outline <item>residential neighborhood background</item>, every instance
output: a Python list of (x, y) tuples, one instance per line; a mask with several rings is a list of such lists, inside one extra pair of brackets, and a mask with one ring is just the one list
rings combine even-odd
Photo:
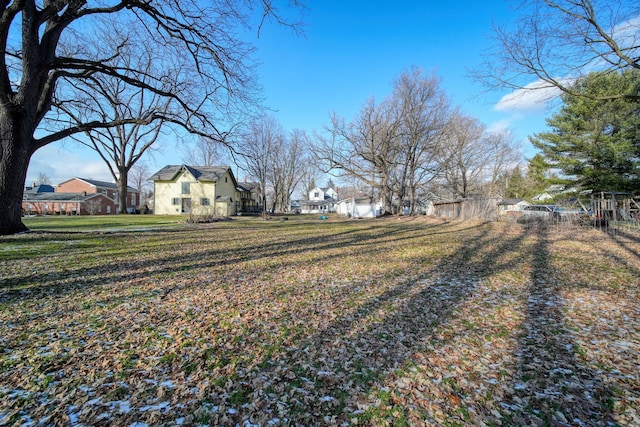
[[(192, 166), (183, 164), (166, 166), (149, 177), (149, 181), (153, 182), (153, 191), (146, 194), (139, 189), (128, 187), (126, 211), (131, 214), (183, 215), (207, 218), (231, 217), (238, 215), (258, 215), (266, 210), (260, 184), (256, 182), (238, 181), (230, 166)], [(529, 202), (521, 198), (510, 198), (477, 195), (465, 198), (447, 199), (430, 194), (420, 201), (420, 206), (414, 209), (417, 214), (456, 219), (471, 219), (476, 218), (526, 220), (554, 219), (559, 220), (595, 217), (607, 220), (640, 221), (640, 199), (631, 194), (619, 192), (582, 192), (560, 185), (551, 185)], [(119, 213), (118, 184), (77, 177), (73, 177), (56, 185), (35, 183), (25, 188), (23, 207), (24, 215), (108, 215)], [(298, 214), (336, 214), (349, 218), (375, 218), (387, 214), (381, 200), (349, 187), (341, 194), (340, 188), (330, 180), (331, 187), (313, 186), (303, 198), (292, 199), (286, 210), (269, 213)], [(397, 208), (395, 214), (407, 215), (411, 212), (407, 205), (396, 200)]]

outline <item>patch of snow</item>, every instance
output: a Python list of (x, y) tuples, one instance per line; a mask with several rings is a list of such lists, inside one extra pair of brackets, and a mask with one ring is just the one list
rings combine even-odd
[(161, 411), (166, 412), (170, 409), (170, 405), (168, 401), (164, 401), (153, 405), (146, 405), (138, 409), (143, 412), (150, 411)]
[(118, 407), (118, 412), (122, 414), (127, 414), (131, 412), (131, 408), (130, 403), (129, 401), (118, 401), (120, 402), (116, 402)]
[(97, 416), (96, 419), (97, 420), (109, 419), (110, 417), (110, 413), (109, 415), (108, 411)]
[(93, 399), (86, 402), (85, 405), (97, 405), (101, 403), (102, 398), (100, 397)]
[(569, 369), (561, 368), (556, 368), (552, 370), (551, 369), (551, 373), (556, 374), (560, 374), (569, 375), (573, 374), (573, 371)]

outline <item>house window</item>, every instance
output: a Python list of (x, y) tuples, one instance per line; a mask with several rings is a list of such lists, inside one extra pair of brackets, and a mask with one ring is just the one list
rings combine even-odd
[(208, 198), (202, 198), (201, 201), (201, 205), (204, 206), (210, 206), (210, 199)]
[(108, 196), (108, 191), (105, 189), (103, 189), (102, 192), (103, 195)]
[(180, 198), (172, 198), (171, 201), (171, 205), (178, 205), (182, 204), (180, 202)]
[(182, 185), (182, 194), (190, 194), (190, 183), (186, 182), (183, 182)]
[(225, 177), (225, 183), (229, 182), (228, 181), (228, 177)]
[(111, 207), (109, 204), (106, 209), (107, 214), (111, 214)]
[(314, 198), (319, 198), (319, 192), (314, 192)]

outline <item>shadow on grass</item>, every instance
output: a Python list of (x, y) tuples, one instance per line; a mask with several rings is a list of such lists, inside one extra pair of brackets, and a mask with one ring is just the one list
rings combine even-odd
[(603, 425), (612, 425), (611, 391), (600, 381), (597, 373), (580, 361), (579, 351), (564, 318), (564, 303), (561, 295), (562, 285), (562, 273), (553, 271), (549, 247), (548, 230), (542, 229), (537, 232), (537, 241), (532, 250), (532, 270), (528, 292), (526, 317), (519, 348), (516, 353), (518, 360), (516, 370), (511, 387), (512, 393), (506, 397), (502, 410), (504, 414), (503, 425)]
[[(490, 232), (489, 227), (478, 227), (469, 232), (462, 242), (450, 242), (459, 248), (434, 264), (426, 264), (424, 268), (387, 279), (393, 282), (383, 294), (368, 298), (351, 312), (345, 314), (317, 331), (303, 331), (289, 346), (269, 354), (269, 358), (243, 370), (245, 377), (260, 380), (248, 382), (241, 379), (226, 385), (226, 390), (212, 390), (213, 403), (229, 406), (233, 404), (225, 399), (225, 392), (234, 395), (241, 392), (247, 395), (247, 401), (261, 403), (240, 408), (234, 417), (229, 418), (230, 426), (246, 417), (256, 422), (260, 421), (256, 414), (265, 414), (281, 421), (283, 425), (311, 425), (349, 422), (354, 417), (360, 417), (363, 423), (371, 414), (358, 410), (358, 402), (378, 390), (381, 384), (398, 369), (412, 362), (412, 356), (428, 348), (447, 345), (447, 339), (435, 336), (434, 331), (451, 320), (453, 313), (473, 295), (478, 282), (492, 274), (514, 268), (513, 263), (504, 257), (522, 245), (523, 233), (505, 236)], [(407, 419), (410, 407), (395, 406), (389, 419)], [(422, 411), (420, 420), (413, 421), (427, 424), (431, 415), (426, 411)], [(375, 414), (384, 418), (387, 414)], [(432, 232), (439, 233), (435, 227)]]
[(640, 236), (636, 234), (626, 232), (618, 229), (613, 233), (608, 233), (608, 236), (622, 248), (635, 258), (640, 259)]
[[(236, 234), (224, 229), (204, 228), (200, 231), (189, 230), (152, 233), (144, 233), (148, 247), (135, 240), (135, 233), (98, 234), (92, 233), (69, 236), (61, 235), (50, 236), (44, 235), (29, 240), (30, 244), (36, 242), (45, 247), (38, 255), (42, 257), (58, 255), (64, 257), (72, 242), (76, 247), (74, 261), (70, 266), (48, 268), (46, 259), (42, 269), (34, 269), (27, 275), (13, 275), (0, 280), (0, 303), (34, 300), (44, 297), (64, 297), (67, 293), (79, 291), (88, 292), (93, 287), (143, 279), (162, 281), (163, 276), (189, 273), (196, 270), (207, 269), (213, 270), (248, 262), (258, 262), (262, 260), (273, 260), (281, 267), (287, 267), (287, 257), (297, 255), (303, 251), (314, 254), (318, 262), (330, 262), (332, 257), (329, 251), (350, 246), (363, 246), (373, 255), (383, 253), (385, 243), (415, 238), (415, 233), (422, 233), (426, 227), (443, 228), (442, 232), (447, 232), (448, 224), (433, 225), (415, 224), (408, 225), (379, 222), (368, 224), (363, 222), (336, 233), (322, 233), (321, 228), (302, 236), (295, 234), (282, 238), (275, 234), (271, 241), (244, 246), (234, 243), (241, 241)], [(109, 246), (121, 239), (133, 239), (130, 244), (118, 249)], [(29, 262), (29, 253), (12, 256), (12, 261)], [(178, 288), (163, 289), (160, 282), (156, 294), (165, 294)], [(274, 233), (273, 228), (263, 228), (261, 233)], [(198, 282), (179, 286), (197, 286)], [(18, 245), (29, 246), (22, 241)], [(254, 273), (260, 274), (259, 267)]]

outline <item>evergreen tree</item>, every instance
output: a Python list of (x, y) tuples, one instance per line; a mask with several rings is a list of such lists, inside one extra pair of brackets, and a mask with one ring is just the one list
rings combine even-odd
[(525, 198), (531, 190), (526, 176), (524, 176), (519, 165), (516, 165), (512, 170), (508, 171), (505, 175), (505, 190), (504, 194), (506, 198)]
[[(559, 111), (546, 121), (551, 131), (537, 134), (530, 139), (533, 145), (541, 150), (545, 162), (553, 168), (559, 170), (568, 183), (586, 189), (612, 191), (631, 191), (640, 189), (640, 102), (632, 96), (640, 95), (640, 71), (628, 70), (618, 73), (593, 73), (576, 83), (575, 90), (582, 96), (563, 95), (564, 104)], [(617, 99), (601, 99), (602, 94), (614, 92), (631, 96)]]

